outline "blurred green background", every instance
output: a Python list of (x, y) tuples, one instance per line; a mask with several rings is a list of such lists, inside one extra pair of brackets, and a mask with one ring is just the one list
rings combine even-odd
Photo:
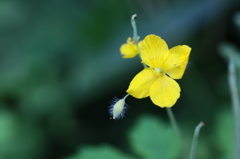
[(132, 36), (132, 30), (130, 22), (131, 14), (138, 14), (137, 23), (139, 36), (143, 39), (147, 34), (155, 34), (160, 36), (168, 43), (169, 47), (181, 44), (189, 45), (192, 49), (190, 57), (190, 64), (183, 78), (178, 81), (182, 89), (181, 97), (173, 109), (184, 136), (185, 145), (189, 148), (195, 126), (202, 120), (206, 125), (201, 131), (197, 154), (198, 159), (232, 159), (234, 149), (231, 104), (227, 79), (227, 62), (219, 55), (219, 47), (221, 43), (226, 42), (233, 44), (236, 48), (240, 48), (240, 17), (238, 13), (240, 9), (240, 0), (234, 0), (131, 0), (95, 0), (89, 1), (73, 0), (0, 0), (0, 159), (162, 159), (175, 159), (179, 158), (180, 151), (167, 115), (166, 110), (153, 105), (149, 98), (139, 100), (129, 97), (126, 101), (128, 105), (128, 110), (124, 118), (118, 121), (110, 120), (108, 112), (109, 101), (115, 96), (120, 98), (124, 96), (130, 81), (142, 68), (138, 58), (130, 59), (122, 59), (119, 50), (120, 45), (124, 43), (128, 37)]

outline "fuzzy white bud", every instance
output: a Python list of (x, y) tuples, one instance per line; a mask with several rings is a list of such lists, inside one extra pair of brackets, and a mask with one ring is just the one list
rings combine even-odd
[(110, 107), (109, 112), (112, 117), (112, 119), (118, 119), (123, 117), (126, 110), (126, 107), (125, 98), (122, 99), (114, 98), (111, 103)]
[(121, 99), (113, 106), (113, 119), (115, 119), (123, 112), (125, 104), (125, 100)]

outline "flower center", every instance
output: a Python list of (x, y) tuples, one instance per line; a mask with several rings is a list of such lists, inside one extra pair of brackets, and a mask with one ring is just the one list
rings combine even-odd
[(157, 75), (159, 75), (164, 71), (160, 68), (154, 68), (154, 72), (155, 71)]

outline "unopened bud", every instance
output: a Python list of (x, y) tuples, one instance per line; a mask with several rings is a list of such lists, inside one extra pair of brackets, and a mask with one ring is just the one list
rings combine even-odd
[(124, 114), (126, 110), (126, 107), (125, 98), (122, 99), (114, 98), (112, 102), (111, 103), (110, 107), (109, 112), (112, 117), (112, 119), (118, 119), (124, 117)]

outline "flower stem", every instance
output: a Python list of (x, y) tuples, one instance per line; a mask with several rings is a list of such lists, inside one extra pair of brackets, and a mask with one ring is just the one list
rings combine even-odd
[[(138, 54), (141, 61), (142, 61), (141, 57), (140, 53), (141, 54), (138, 44), (139, 38), (138, 36), (136, 23), (135, 19), (137, 18), (137, 14), (133, 14), (135, 15), (132, 15), (131, 19), (131, 23), (133, 28), (133, 40), (136, 44), (139, 54)], [(147, 65), (144, 63), (142, 63), (145, 69), (146, 67), (147, 69)]]
[(137, 28), (135, 19), (137, 18), (137, 14), (133, 14), (135, 15), (132, 15), (131, 19), (131, 23), (133, 28), (133, 40), (136, 42), (138, 42), (138, 39)]
[(234, 60), (232, 56), (230, 56), (229, 59), (228, 71), (229, 71), (228, 77), (230, 89), (232, 101), (232, 107), (234, 119), (235, 123), (234, 122), (235, 130), (235, 159), (240, 159), (240, 106), (238, 90), (236, 75), (236, 70)]
[(204, 124), (203, 122), (200, 122), (196, 127), (195, 129), (193, 138), (192, 143), (190, 154), (189, 159), (195, 159), (196, 155), (197, 146), (198, 142), (198, 138), (200, 131), (201, 127), (205, 125)]
[(185, 156), (186, 154), (185, 145), (184, 145), (181, 133), (176, 120), (171, 108), (167, 107), (166, 109), (169, 117), (170, 119), (170, 121), (176, 134), (177, 134), (178, 139), (183, 153), (182, 154), (183, 158), (187, 158)]
[(124, 101), (130, 94), (129, 93), (125, 95), (123, 99)]
[(166, 108), (168, 115), (170, 119), (170, 121), (172, 125), (174, 130), (178, 136), (180, 140), (181, 136), (180, 131), (178, 126), (174, 115), (171, 109), (172, 108)]

